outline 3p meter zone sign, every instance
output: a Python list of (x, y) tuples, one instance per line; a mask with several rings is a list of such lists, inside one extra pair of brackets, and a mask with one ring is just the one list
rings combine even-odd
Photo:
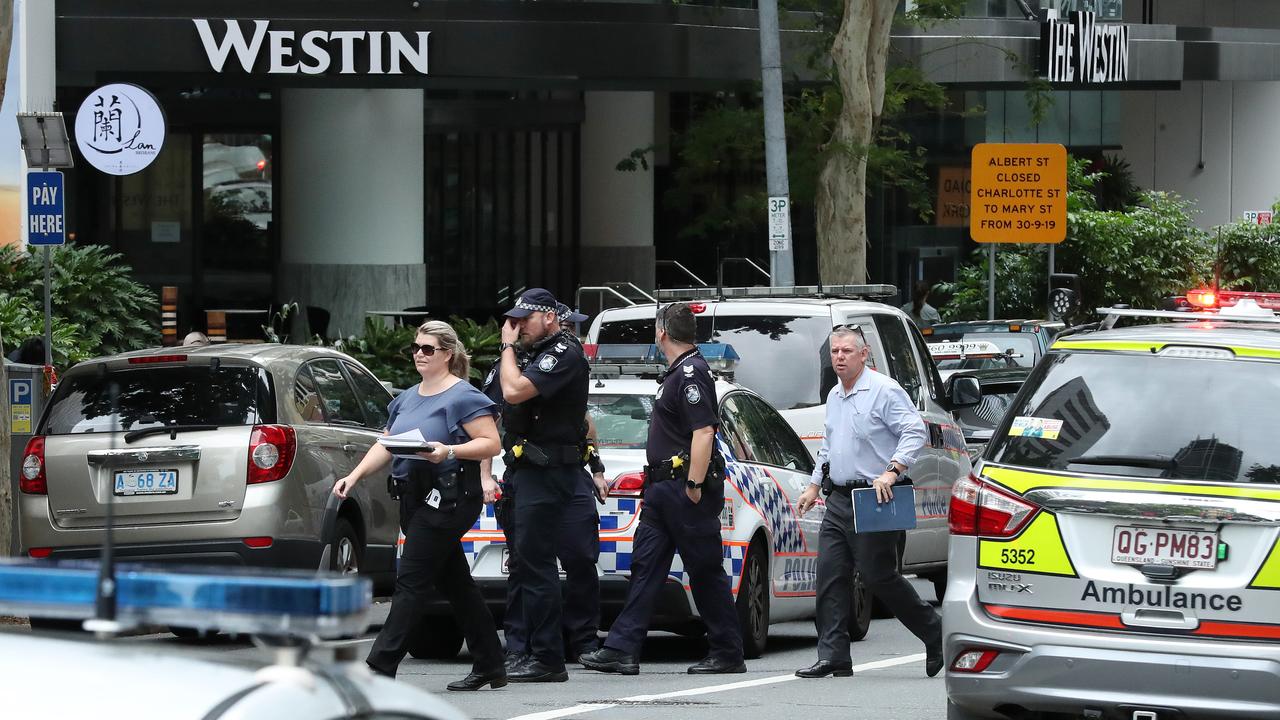
[(989, 143), (975, 145), (972, 154), (972, 172), (970, 230), (973, 240), (983, 243), (1059, 243), (1066, 236), (1066, 189), (1067, 159), (1065, 147), (1057, 144), (1002, 144)]

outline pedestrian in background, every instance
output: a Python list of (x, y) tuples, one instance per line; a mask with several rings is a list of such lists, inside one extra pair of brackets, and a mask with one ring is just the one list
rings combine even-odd
[(903, 305), (902, 309), (908, 313), (918, 328), (923, 329), (942, 322), (939, 312), (927, 302), (932, 289), (931, 284), (924, 282), (917, 282), (914, 288), (913, 300)]
[(481, 478), (479, 461), (494, 456), (499, 448), (494, 403), (468, 383), (469, 358), (452, 327), (441, 321), (422, 323), (408, 351), (422, 380), (416, 387), (399, 394), (389, 405), (387, 434), (398, 434), (418, 429), (431, 445), (431, 450), (397, 458), (376, 442), (352, 473), (338, 480), (332, 492), (345, 500), (359, 481), (392, 463), (392, 477), (400, 492), (401, 529), (405, 536), (390, 612), (365, 662), (376, 672), (393, 678), (408, 649), (412, 632), (424, 618), (431, 587), (448, 599), (455, 616), (446, 622), (455, 622), (462, 628), (473, 659), (472, 671), (464, 680), (448, 684), (449, 691), (476, 690), (488, 685), (496, 689), (507, 684), (501, 645), (491, 615), (474, 580), (460, 540), (474, 524), (486, 498), (491, 501), (497, 486), (488, 478)]
[[(559, 532), (575, 494), (583, 487), (581, 438), (588, 394), (589, 368), (585, 353), (573, 333), (563, 327), (557, 314), (559, 303), (549, 291), (539, 288), (526, 291), (508, 312), (502, 328), (497, 380), (507, 407), (502, 417), (516, 491), (513, 551), (521, 557), (524, 576), (520, 591), (529, 658), (507, 672), (512, 682), (562, 682), (567, 680), (562, 623), (563, 605), (557, 559)], [(527, 352), (530, 358), (522, 369), (517, 350)]]
[(801, 678), (853, 675), (848, 628), (853, 572), (857, 567), (870, 591), (926, 646), (926, 674), (933, 678), (943, 667), (941, 619), (898, 571), (897, 532), (853, 532), (852, 490), (872, 486), (880, 503), (892, 499), (894, 484), (903, 478), (927, 440), (926, 426), (914, 403), (895, 380), (865, 367), (870, 351), (858, 326), (840, 326), (830, 336), (831, 362), (839, 381), (827, 395), (823, 440), (810, 486), (801, 495), (798, 505), (802, 516), (815, 505), (825, 472), (829, 473), (832, 488), (820, 529), (817, 568), (818, 662), (795, 673)]
[(719, 421), (716, 391), (710, 369), (696, 347), (696, 326), (693, 314), (686, 304), (672, 304), (659, 309), (655, 330), (656, 342), (669, 364), (655, 399), (647, 442), (643, 510), (635, 536), (630, 568), (631, 580), (626, 602), (601, 650), (582, 656), (581, 663), (590, 670), (634, 675), (639, 672), (638, 659), (659, 594), (668, 579), (674, 553), (679, 551), (700, 618), (707, 627), (709, 656), (687, 669), (690, 674), (746, 673), (741, 636), (728, 576), (724, 572), (720, 514), (724, 505), (724, 462), (714, 444)]

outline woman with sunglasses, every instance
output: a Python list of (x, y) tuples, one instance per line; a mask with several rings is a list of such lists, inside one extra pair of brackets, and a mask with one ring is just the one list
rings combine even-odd
[(406, 654), (413, 631), (424, 615), (431, 586), (448, 599), (474, 658), (472, 672), (464, 679), (447, 685), (449, 690), (476, 690), (488, 685), (496, 689), (507, 684), (503, 652), (491, 615), (473, 579), (460, 540), (473, 525), (486, 502), (492, 502), (496, 484), (479, 476), (479, 461), (496, 455), (500, 446), (494, 417), (497, 409), (491, 400), (468, 383), (469, 357), (450, 324), (430, 320), (419, 326), (414, 344), (407, 349), (422, 380), (416, 387), (404, 391), (389, 405), (388, 435), (419, 430), (431, 445), (428, 451), (396, 456), (376, 442), (351, 474), (338, 480), (332, 492), (344, 500), (361, 479), (380, 472), (390, 461), (395, 482), (401, 488), (400, 523), (405, 539), (390, 611), (366, 661), (373, 671), (392, 677)]

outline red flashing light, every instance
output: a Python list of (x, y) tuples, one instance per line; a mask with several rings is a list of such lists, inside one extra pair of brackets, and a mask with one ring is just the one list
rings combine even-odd
[(47, 479), (45, 457), (45, 438), (41, 436), (33, 436), (27, 443), (20, 472), (19, 483), (19, 488), (22, 493), (37, 495), (47, 495)]
[(263, 171), (266, 166), (266, 160), (259, 160), (256, 165), (258, 171)]
[(701, 314), (705, 312), (708, 306), (704, 303), (689, 303), (688, 306), (690, 310), (693, 314)]
[(599, 347), (598, 344), (592, 343), (587, 344), (583, 344), (584, 354), (588, 360), (595, 360), (597, 356)]
[(248, 458), (247, 484), (256, 484), (280, 480), (288, 474), (295, 456), (296, 446), (296, 436), (292, 427), (285, 425), (258, 425), (253, 428), (250, 438)]
[(642, 472), (634, 472), (620, 475), (614, 480), (609, 489), (608, 495), (611, 497), (622, 497), (633, 498), (642, 496), (644, 484), (644, 477)]
[(269, 537), (249, 537), (242, 540), (247, 547), (258, 549), (271, 547), (273, 543), (273, 538)]
[(1218, 299), (1217, 294), (1214, 290), (1206, 289), (1189, 290), (1186, 295), (1187, 301), (1191, 304), (1200, 308), (1216, 308)]
[(133, 357), (128, 360), (129, 364), (149, 364), (175, 362), (183, 362), (187, 360), (188, 355), (156, 355), (154, 356)]
[(36, 559), (43, 559), (51, 556), (52, 548), (46, 547), (37, 547), (35, 548), (29, 548), (28, 553), (29, 557)]
[(1039, 507), (1023, 499), (1003, 492), (971, 474), (967, 479), (960, 480), (954, 484), (949, 506), (949, 524), (951, 535), (974, 535), (988, 537), (1015, 537), (1037, 514)]

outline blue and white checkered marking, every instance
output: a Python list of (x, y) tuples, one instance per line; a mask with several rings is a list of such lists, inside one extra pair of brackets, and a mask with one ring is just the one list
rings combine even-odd
[(805, 552), (806, 545), (796, 516), (786, 495), (778, 483), (763, 468), (738, 462), (727, 443), (720, 441), (721, 451), (727, 459), (727, 473), (731, 482), (737, 487), (747, 501), (760, 512), (771, 535), (774, 554)]

